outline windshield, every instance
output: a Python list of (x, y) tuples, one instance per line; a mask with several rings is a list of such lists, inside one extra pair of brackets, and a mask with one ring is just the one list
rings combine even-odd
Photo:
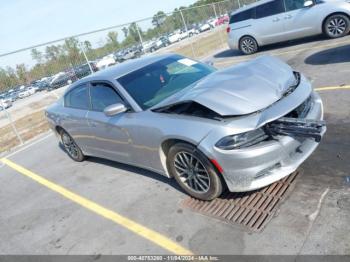
[(165, 99), (213, 72), (215, 69), (204, 64), (199, 63), (193, 60), (179, 56), (172, 56), (159, 61), (132, 72), (118, 79), (118, 81), (143, 110), (145, 110), (159, 103)]

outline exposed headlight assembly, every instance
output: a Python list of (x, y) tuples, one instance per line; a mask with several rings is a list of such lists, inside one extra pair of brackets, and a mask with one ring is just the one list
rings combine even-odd
[(215, 146), (219, 148), (224, 150), (228, 150), (237, 149), (254, 145), (264, 140), (268, 137), (266, 133), (260, 128), (255, 130), (239, 134), (227, 136), (221, 139), (217, 142)]

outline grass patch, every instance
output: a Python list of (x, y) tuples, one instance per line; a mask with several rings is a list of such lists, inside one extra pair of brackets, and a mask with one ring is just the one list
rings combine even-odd
[[(43, 110), (42, 111), (38, 111), (21, 118), (15, 121), (14, 124), (19, 134), (24, 142), (25, 142), (46, 131), (50, 129), (48, 124)], [(10, 123), (0, 129), (0, 152), (6, 151), (20, 144), (20, 142), (15, 133)]]
[[(220, 28), (217, 28), (209, 32), (203, 33), (206, 34), (202, 36), (200, 35), (192, 39), (187, 39), (183, 40), (184, 44), (180, 43), (176, 46), (174, 48), (170, 48), (169, 51), (197, 59), (200, 59), (207, 56), (212, 54), (213, 51), (221, 49), (227, 46), (227, 35), (224, 27)], [(191, 46), (191, 45), (193, 46), (193, 51)]]

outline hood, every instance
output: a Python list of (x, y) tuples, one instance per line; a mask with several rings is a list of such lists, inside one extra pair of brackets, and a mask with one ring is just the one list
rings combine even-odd
[(296, 85), (296, 78), (291, 68), (286, 64), (278, 59), (267, 56), (263, 56), (248, 62), (221, 70), (216, 71), (187, 88), (173, 95), (156, 106), (158, 108), (163, 107), (167, 107), (173, 104), (178, 104), (184, 102), (195, 102), (208, 108), (222, 116), (233, 116), (249, 114), (264, 109), (280, 99), (288, 92), (291, 87)]

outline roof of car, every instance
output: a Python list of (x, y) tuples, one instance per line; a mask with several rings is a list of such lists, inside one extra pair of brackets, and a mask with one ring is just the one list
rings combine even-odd
[(166, 54), (146, 56), (140, 58), (129, 60), (125, 62), (109, 67), (101, 71), (99, 71), (91, 75), (85, 77), (71, 85), (66, 91), (66, 93), (73, 88), (78, 85), (89, 81), (108, 80), (112, 79), (116, 79), (128, 73), (132, 72), (145, 66), (174, 55), (176, 55), (172, 53)]
[(245, 5), (242, 7), (232, 12), (231, 11), (231, 15), (233, 15), (245, 10), (247, 10), (254, 7), (258, 6), (265, 3), (273, 1), (274, 0), (261, 0), (247, 5)]

